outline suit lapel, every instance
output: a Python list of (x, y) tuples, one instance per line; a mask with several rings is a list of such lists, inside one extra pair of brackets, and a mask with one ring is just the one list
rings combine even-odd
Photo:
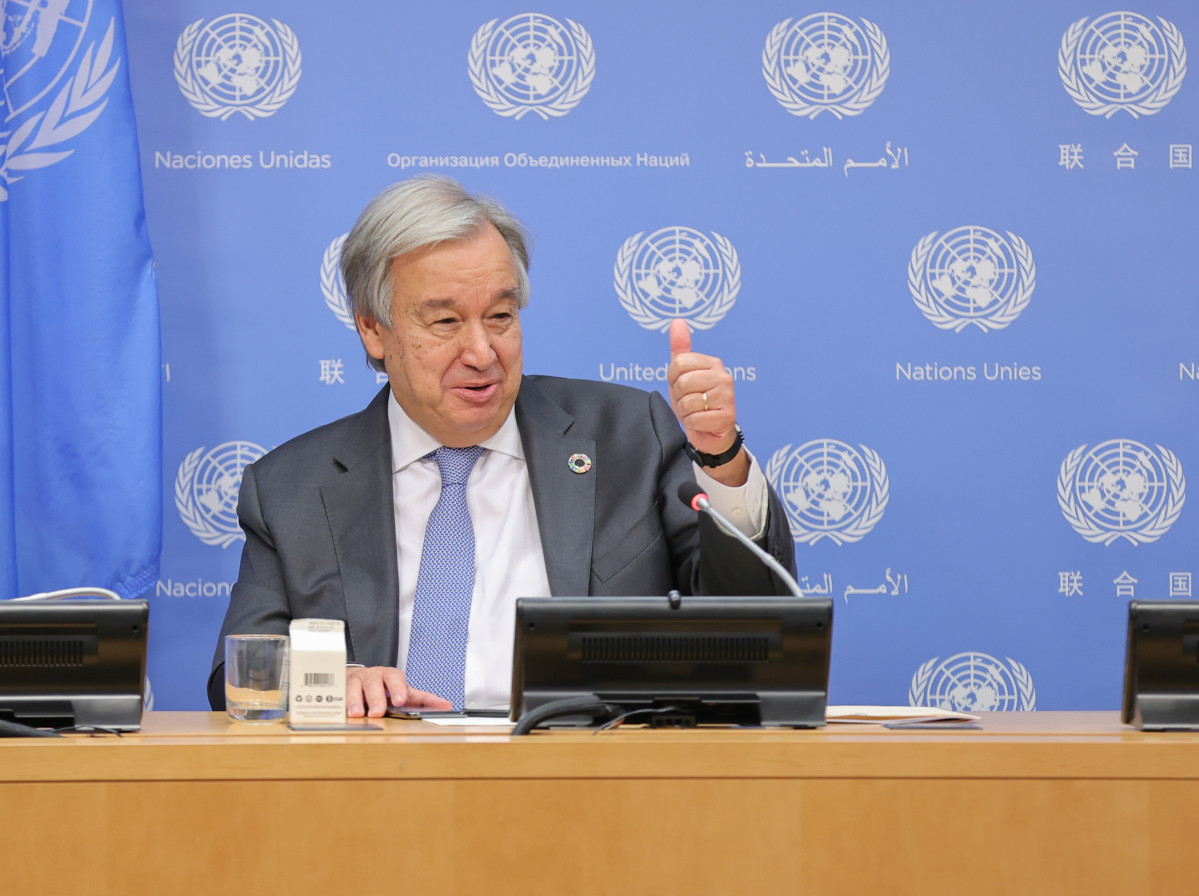
[[(387, 413), (388, 390), (384, 387), (369, 406), (349, 422), (344, 441), (332, 451), (335, 462), (345, 471), (321, 487), (326, 516), (337, 555), (345, 603), (349, 644), (354, 662), (394, 665), (398, 641), (398, 572), (396, 562), (390, 435)], [(532, 379), (524, 378), (516, 405), (517, 422), (526, 456), (551, 593), (558, 596), (585, 595), (589, 590), (594, 524), (597, 455), (594, 440), (570, 434), (575, 419), (563, 410)], [(575, 474), (567, 462), (578, 453), (592, 461), (592, 470)]]
[[(574, 418), (559, 407), (532, 379), (524, 377), (516, 404), (516, 413), (530, 478), (551, 593), (555, 596), (575, 596), (588, 594), (594, 527), (596, 475), (594, 466), (598, 461), (594, 440), (571, 434)], [(592, 470), (575, 473), (567, 463), (576, 454), (584, 455), (591, 460)]]
[(387, 411), (387, 387), (383, 389), (369, 406), (351, 422), (345, 441), (333, 451), (335, 462), (345, 470), (320, 489), (338, 561), (344, 595), (349, 643), (354, 661), (372, 665), (394, 665), (398, 641), (398, 579), (392, 485), (392, 462)]

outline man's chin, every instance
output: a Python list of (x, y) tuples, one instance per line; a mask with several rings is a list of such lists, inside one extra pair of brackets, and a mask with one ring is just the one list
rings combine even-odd
[(511, 406), (501, 406), (490, 405), (482, 407), (470, 407), (441, 421), (442, 436), (439, 440), (449, 447), (466, 447), (479, 444), (494, 435), (504, 423)]

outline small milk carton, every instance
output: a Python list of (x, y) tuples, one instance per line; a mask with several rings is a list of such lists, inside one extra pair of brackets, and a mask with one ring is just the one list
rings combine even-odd
[(343, 621), (323, 619), (295, 619), (290, 624), (290, 653), (289, 720), (292, 725), (344, 725), (346, 720), (346, 647)]

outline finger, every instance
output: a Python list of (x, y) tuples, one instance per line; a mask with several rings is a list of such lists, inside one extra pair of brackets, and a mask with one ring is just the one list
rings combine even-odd
[[(382, 667), (382, 683), (388, 695), (380, 710), (380, 715), (385, 714), (389, 705), (449, 710), (453, 708), (450, 701), (432, 693), (415, 688), (408, 681), (404, 672), (396, 668)], [(375, 705), (371, 704), (372, 712)]]
[(347, 718), (361, 718), (364, 714), (364, 703), (361, 679), (361, 670), (355, 669), (347, 672), (346, 685), (346, 704)]
[(363, 693), (366, 709), (366, 716), (370, 718), (379, 718), (384, 715), (390, 702), (389, 692), (398, 689), (403, 690), (405, 686), (402, 673), (400, 673), (400, 683), (393, 682), (390, 688), (385, 684), (385, 677), (388, 671), (397, 671), (380, 668), (372, 668), (362, 677)]
[(383, 689), (382, 678), (384, 671), (383, 667), (354, 667), (347, 670), (346, 687), (347, 717), (361, 717), (367, 714), (371, 705), (371, 695), (381, 693)]
[[(697, 402), (701, 406), (703, 402), (702, 396), (706, 394), (710, 409), (725, 404), (732, 392), (724, 367), (710, 366), (699, 369), (680, 371), (670, 386), (672, 399), (684, 404), (687, 410), (694, 410)], [(690, 355), (693, 358), (703, 356)]]
[(407, 695), (409, 690), (405, 675), (401, 670), (391, 667), (370, 667), (356, 672), (353, 677), (357, 680), (357, 689), (352, 693), (362, 701), (352, 708), (350, 704), (351, 692), (349, 680), (347, 680), (347, 715), (352, 709), (357, 709), (356, 715), (364, 715), (374, 718), (383, 717), (390, 705), (406, 705)]
[(440, 710), (452, 710), (452, 702), (432, 693), (409, 687), (407, 693), (407, 701), (405, 705)]
[(718, 384), (718, 380), (707, 366), (695, 366), (703, 360), (704, 356), (692, 353), (685, 356), (687, 362), (685, 365), (679, 357), (671, 363), (669, 370), (671, 377), (669, 383), (672, 397), (679, 399), (692, 394), (699, 394), (705, 391), (712, 392)]
[(689, 326), (686, 321), (680, 318), (676, 318), (670, 323), (669, 334), (670, 347), (672, 359), (681, 353), (687, 353), (691, 351), (691, 334)]

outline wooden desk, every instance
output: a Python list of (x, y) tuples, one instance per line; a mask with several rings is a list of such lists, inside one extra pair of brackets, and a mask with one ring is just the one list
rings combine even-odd
[(980, 731), (893, 731), (874, 726), (833, 726), (819, 731), (681, 731), (545, 732), (526, 738), (389, 720), (383, 732), (299, 735), (281, 726), (236, 726), (218, 713), (149, 713), (139, 736), (0, 741), (0, 879), (5, 893), (170, 894), (402, 894), (779, 893), (930, 894), (953, 893), (1141, 894), (1190, 891), (1196, 882), (1192, 853), (1199, 841), (1199, 734), (1145, 734), (1120, 726), (1115, 713), (1018, 713), (986, 715)]

